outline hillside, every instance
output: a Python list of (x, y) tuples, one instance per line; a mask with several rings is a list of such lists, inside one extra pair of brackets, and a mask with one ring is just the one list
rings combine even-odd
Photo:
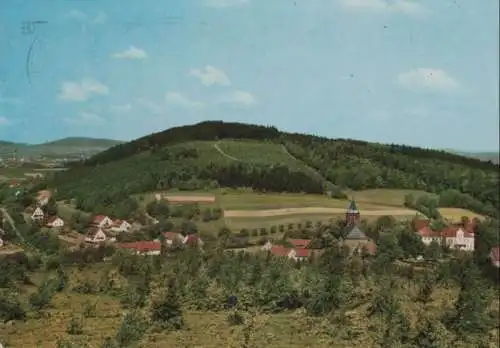
[(99, 139), (80, 137), (70, 137), (39, 144), (30, 144), (16, 143), (4, 141), (0, 141), (0, 157), (10, 157), (15, 153), (19, 156), (29, 156), (33, 157), (44, 156), (51, 156), (55, 155), (59, 156), (83, 154), (89, 156), (95, 155), (96, 154), (122, 142), (108, 139)]
[(118, 145), (95, 156), (65, 173), (61, 173), (49, 184), (57, 189), (62, 198), (79, 198), (82, 208), (94, 207), (100, 202), (122, 200), (132, 194), (175, 188), (183, 190), (200, 190), (217, 187), (249, 187), (258, 191), (323, 193), (328, 192), (339, 199), (345, 197), (344, 192), (381, 188), (388, 189), (409, 189), (425, 191), (441, 195), (440, 206), (470, 209), (479, 214), (495, 215), (499, 208), (498, 186), (498, 165), (444, 152), (397, 145), (386, 145), (346, 139), (327, 139), (308, 135), (284, 133), (272, 127), (220, 122), (205, 122), (194, 125), (174, 128), (126, 143)]

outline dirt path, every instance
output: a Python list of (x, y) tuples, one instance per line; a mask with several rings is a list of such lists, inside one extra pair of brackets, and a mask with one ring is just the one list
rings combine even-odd
[(216, 143), (213, 145), (216, 150), (222, 155), (225, 157), (230, 159), (234, 161), (241, 161), (241, 160), (226, 153), (221, 149), (220, 150), (219, 143), (221, 142), (217, 143)]
[[(340, 208), (316, 207), (303, 207), (301, 208), (287, 208), (279, 209), (257, 210), (226, 210), (224, 213), (224, 217), (231, 218), (242, 217), (268, 217), (277, 216), (296, 215), (319, 214), (344, 214), (346, 209)], [(385, 215), (400, 216), (408, 216), (413, 215), (417, 212), (406, 209), (395, 209), (393, 210), (364, 210), (362, 215), (369, 216), (381, 216)]]
[(168, 195), (164, 197), (168, 202), (179, 203), (214, 203), (216, 200), (215, 196), (184, 196), (178, 195), (176, 196)]

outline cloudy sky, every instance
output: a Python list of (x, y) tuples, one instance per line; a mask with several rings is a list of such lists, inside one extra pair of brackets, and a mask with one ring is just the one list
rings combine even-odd
[[(35, 143), (68, 136), (106, 137), (127, 140), (174, 126), (213, 119), (271, 124), (285, 130), (326, 136), (464, 150), (498, 150), (498, 0), (413, 1), (403, 0), (154, 0), (129, 1), (1, 0), (0, 5), (0, 139)], [(45, 21), (30, 29), (28, 21)]]

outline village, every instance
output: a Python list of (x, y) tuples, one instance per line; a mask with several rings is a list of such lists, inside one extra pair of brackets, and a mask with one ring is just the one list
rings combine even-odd
[[(94, 215), (86, 228), (85, 234), (79, 234), (82, 242), (78, 247), (97, 247), (104, 244), (112, 244), (118, 249), (127, 250), (139, 255), (161, 255), (163, 242), (165, 247), (182, 246), (198, 247), (202, 251), (205, 244), (198, 233), (184, 235), (178, 232), (168, 231), (162, 232), (160, 238), (130, 242), (118, 242), (116, 238), (123, 234), (128, 234), (134, 231), (140, 231), (144, 226), (136, 221), (128, 221), (103, 215)], [(439, 230), (433, 229), (428, 220), (421, 218), (415, 218), (412, 222), (415, 232), (426, 247), (436, 243), (451, 250), (460, 250), (466, 252), (473, 252), (475, 245), (475, 231), (477, 219), (470, 220), (464, 217), (459, 224), (450, 224)], [(362, 255), (375, 255), (377, 248), (375, 242), (366, 235), (361, 224), (361, 213), (354, 199), (352, 199), (345, 212), (345, 219), (341, 243), (349, 248), (350, 252)], [(286, 240), (277, 240), (269, 237), (259, 246), (258, 251), (265, 252), (276, 257), (281, 257), (296, 261), (303, 261), (320, 254), (324, 251), (323, 247), (314, 247), (313, 239), (286, 238)], [(52, 198), (52, 193), (46, 189), (37, 193), (35, 208), (28, 209), (32, 222), (40, 226), (56, 231), (62, 231), (68, 223), (61, 217), (56, 215), (48, 216), (44, 209)], [(491, 262), (495, 267), (500, 268), (500, 246), (492, 248), (490, 255)], [(5, 241), (0, 238), (0, 248), (5, 245)], [(152, 224), (157, 224), (158, 220), (152, 219)], [(157, 195), (156, 200), (159, 201), (163, 198)], [(60, 236), (61, 240), (66, 237)]]

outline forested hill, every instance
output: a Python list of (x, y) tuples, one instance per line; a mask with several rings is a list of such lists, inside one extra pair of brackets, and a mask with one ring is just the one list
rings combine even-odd
[(281, 132), (276, 127), (240, 123), (217, 121), (206, 121), (197, 124), (170, 128), (164, 131), (145, 136), (129, 142), (116, 145), (96, 155), (87, 161), (87, 165), (101, 164), (118, 160), (155, 148), (182, 142), (199, 140), (210, 141), (224, 139), (240, 139), (269, 140), (279, 142), (286, 140), (293, 141), (307, 145), (331, 143), (341, 144), (341, 150), (349, 151), (360, 147), (364, 147), (396, 154), (400, 153), (413, 158), (419, 158), (434, 159), (482, 169), (498, 171), (499, 166), (489, 161), (482, 161), (478, 159), (450, 153), (442, 150), (425, 149), (402, 145), (385, 145), (350, 139), (331, 139), (311, 135)]
[(197, 190), (212, 187), (250, 187), (259, 191), (287, 192), (332, 193), (337, 197), (342, 196), (346, 189), (357, 190), (376, 188), (416, 189), (439, 194), (439, 202), (434, 203), (441, 206), (466, 208), (481, 214), (497, 216), (499, 207), (498, 187), (499, 167), (492, 163), (435, 150), (430, 150), (400, 145), (388, 145), (345, 139), (330, 139), (309, 135), (280, 132), (274, 127), (212, 121), (188, 126), (174, 128), (126, 143), (117, 145), (95, 156), (66, 172), (57, 174), (51, 185), (58, 189), (58, 194), (68, 198), (79, 197), (81, 208), (93, 209), (102, 208), (99, 202), (118, 202), (127, 198), (131, 194), (175, 187), (187, 190)]

